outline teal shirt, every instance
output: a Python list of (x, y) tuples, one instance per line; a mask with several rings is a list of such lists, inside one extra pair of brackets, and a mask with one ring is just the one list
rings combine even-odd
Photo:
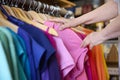
[(17, 55), (19, 58), (21, 64), (24, 70), (25, 74), (27, 78), (27, 80), (31, 80), (31, 74), (30, 69), (30, 65), (27, 54), (26, 53), (26, 48), (24, 40), (14, 32), (10, 29), (8, 28), (7, 28), (10, 32), (12, 35), (15, 46)]
[(18, 57), (16, 52), (17, 52), (14, 42), (14, 40), (10, 32), (8, 32), (10, 31), (5, 28), (0, 27), (0, 31), (5, 33), (6, 36), (8, 40), (7, 44), (8, 42), (9, 52), (10, 50), (9, 54), (6, 55), (9, 56), (10, 56), (10, 62), (9, 66), (10, 64), (10, 69), (12, 73), (13, 80), (26, 80), (26, 75), (25, 77), (24, 71), (21, 65)]

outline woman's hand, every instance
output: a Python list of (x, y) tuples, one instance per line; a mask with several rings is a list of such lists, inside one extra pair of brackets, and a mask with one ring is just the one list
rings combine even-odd
[(100, 32), (93, 32), (87, 36), (83, 41), (81, 45), (81, 47), (84, 47), (89, 46), (89, 49), (92, 49), (94, 46), (99, 44), (105, 41), (106, 40), (104, 36), (103, 38), (103, 34)]
[(77, 25), (75, 17), (74, 19), (70, 19), (60, 18), (56, 18), (54, 19), (50, 19), (49, 21), (61, 23), (60, 30), (62, 30), (66, 28), (72, 27), (76, 27)]

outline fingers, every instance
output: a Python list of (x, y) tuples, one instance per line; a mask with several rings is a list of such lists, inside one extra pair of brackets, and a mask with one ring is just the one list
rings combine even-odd
[(56, 18), (54, 19), (49, 19), (49, 21), (61, 23), (65, 23), (65, 20), (62, 18)]
[(82, 48), (86, 47), (90, 44), (90, 40), (89, 42), (88, 37), (86, 37), (83, 41), (80, 46)]
[(90, 41), (84, 40), (80, 46), (81, 48), (85, 48), (85, 47), (89, 46), (90, 51), (94, 46)]
[(89, 49), (91, 50), (94, 46), (92, 43), (89, 45)]
[(85, 48), (85, 47), (89, 46), (90, 51), (94, 46), (90, 38), (91, 36), (92, 35), (88, 35), (83, 41), (80, 46), (81, 48)]
[(69, 23), (68, 23), (61, 25), (59, 28), (59, 30), (62, 30), (66, 28), (70, 27)]

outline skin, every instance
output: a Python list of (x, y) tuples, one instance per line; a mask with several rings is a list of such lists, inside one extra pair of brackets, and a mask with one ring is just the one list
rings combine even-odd
[(118, 7), (117, 3), (112, 0), (109, 0), (108, 2), (96, 9), (92, 11), (77, 18), (71, 19), (67, 19), (61, 18), (53, 19), (49, 20), (52, 21), (62, 23), (61, 27), (60, 25), (60, 30), (62, 30), (66, 28), (73, 27), (75, 27), (80, 24), (90, 24), (102, 21), (112, 20), (110, 19), (116, 18), (106, 26), (102, 31), (98, 32), (94, 32), (88, 35), (83, 41), (81, 45), (81, 47), (84, 47), (89, 46), (89, 47), (91, 50), (94, 46), (99, 44), (107, 40), (112, 38), (119, 37), (120, 35), (120, 15), (118, 13)]

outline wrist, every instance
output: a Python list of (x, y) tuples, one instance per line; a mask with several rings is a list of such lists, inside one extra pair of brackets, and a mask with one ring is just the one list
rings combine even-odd
[(106, 32), (103, 30), (99, 32), (103, 41), (105, 41), (109, 39), (109, 37), (108, 37)]

